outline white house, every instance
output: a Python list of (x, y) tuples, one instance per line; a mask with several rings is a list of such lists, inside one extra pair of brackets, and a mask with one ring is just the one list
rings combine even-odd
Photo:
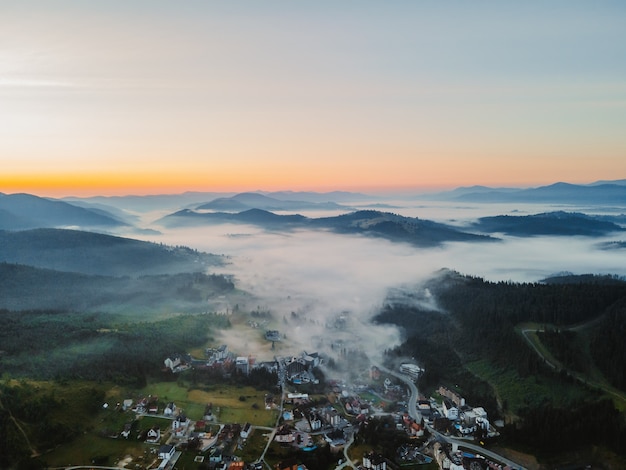
[(173, 420), (172, 425), (172, 434), (176, 437), (183, 437), (187, 431), (190, 421), (184, 414), (181, 414)]
[(175, 447), (171, 445), (161, 445), (159, 449), (158, 455), (159, 459), (162, 459), (166, 461), (169, 461), (174, 454), (175, 452)]
[(173, 356), (165, 359), (164, 362), (165, 366), (171, 370), (173, 372), (182, 364), (180, 356)]
[(146, 439), (146, 442), (151, 443), (156, 443), (160, 441), (161, 435), (160, 430), (158, 427), (154, 427), (149, 430), (148, 431)]
[(378, 470), (386, 470), (386, 461), (382, 455), (372, 452), (363, 455), (363, 466), (365, 469)]
[(251, 425), (250, 423), (246, 423), (240, 433), (240, 437), (243, 439), (247, 439), (249, 437), (251, 430)]

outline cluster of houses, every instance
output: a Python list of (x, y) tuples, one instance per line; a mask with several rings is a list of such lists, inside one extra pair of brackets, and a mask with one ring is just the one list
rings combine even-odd
[[(191, 368), (219, 368), (224, 371), (236, 371), (247, 376), (255, 368), (263, 368), (271, 372), (278, 373), (283, 370), (285, 379), (295, 384), (310, 383), (320, 383), (314, 374), (314, 369), (322, 364), (322, 358), (317, 352), (311, 353), (304, 352), (299, 356), (277, 358), (273, 361), (256, 362), (255, 358), (251, 356), (235, 356), (228, 350), (228, 346), (224, 344), (217, 348), (206, 348), (204, 360), (196, 359), (187, 354), (177, 354), (167, 357), (164, 361), (165, 368), (175, 373)], [(278, 331), (270, 330), (265, 335), (273, 341), (274, 335), (280, 336)]]
[(149, 395), (146, 397), (144, 397), (137, 401), (136, 405), (131, 409), (138, 414), (157, 414), (159, 409), (159, 401), (158, 396), (154, 395)]
[(491, 426), (486, 411), (481, 407), (472, 407), (466, 404), (465, 399), (457, 393), (442, 386), (438, 389), (438, 393), (442, 396), (443, 400), (441, 409), (443, 413), (433, 410), (429, 401), (422, 400), (418, 401), (418, 409), (429, 423), (433, 424), (434, 428), (439, 431), (450, 431), (450, 426), (456, 430), (456, 432), (462, 436), (468, 436), (480, 431), (487, 435), (491, 433)]
[(282, 368), (285, 372), (285, 378), (295, 384), (310, 383), (319, 383), (319, 381), (314, 374), (314, 368), (318, 367), (322, 364), (322, 360), (318, 353), (308, 353), (305, 351), (298, 357), (294, 356), (280, 359)]
[[(283, 409), (283, 424), (275, 431), (274, 440), (279, 444), (307, 451), (316, 449), (315, 435), (322, 437), (332, 449), (337, 450), (346, 444), (354, 432), (353, 424), (343, 415), (357, 419), (355, 423), (365, 421), (372, 413), (372, 402), (362, 398), (360, 393), (348, 393), (345, 386), (336, 385), (341, 396), (334, 406), (312, 406), (306, 393), (288, 393), (284, 403), (294, 405), (292, 410)], [(204, 360), (194, 359), (187, 355), (176, 355), (165, 358), (164, 366), (173, 372), (179, 372), (190, 367), (218, 367), (248, 375), (254, 368), (261, 367), (278, 374), (279, 386), (288, 382), (295, 384), (318, 383), (313, 371), (322, 364), (322, 359), (318, 353), (303, 352), (298, 356), (275, 357), (273, 361), (257, 362), (253, 356), (237, 356), (230, 352), (227, 345), (223, 344), (219, 348), (206, 348)], [(467, 406), (464, 398), (454, 391), (441, 387), (438, 391), (443, 399), (440, 407), (432, 400), (419, 400), (417, 405), (423, 419), (439, 431), (455, 432), (464, 436), (470, 435), (479, 430), (489, 431), (490, 425), (484, 408)], [(223, 443), (246, 440), (252, 430), (249, 422), (242, 427), (238, 425), (225, 425), (214, 439), (221, 444), (213, 448), (209, 458), (213, 468), (227, 468), (226, 463), (222, 458)], [(169, 403), (163, 411), (163, 415), (172, 419), (171, 436), (183, 440), (192, 437), (193, 426), (183, 413), (179, 412), (173, 403)], [(411, 437), (420, 439), (425, 435), (424, 422), (417, 422), (408, 415), (405, 404), (394, 413), (396, 430), (403, 430)], [(463, 460), (468, 458), (435, 444), (434, 456), (443, 468), (462, 468)], [(401, 404), (406, 394), (406, 387), (386, 378), (380, 390), (369, 391)], [(388, 461), (379, 454), (368, 452), (363, 458), (361, 469), (386, 470)], [(398, 457), (402, 462), (425, 463), (428, 457), (408, 445)], [(140, 413), (158, 413), (158, 397), (149, 397), (139, 401), (133, 409)], [(402, 363), (399, 371), (416, 381), (424, 371), (419, 366), (409, 363)], [(276, 330), (267, 330), (265, 337), (271, 341), (280, 341), (280, 333)], [(370, 370), (370, 378), (375, 381), (381, 380), (381, 370), (374, 366)], [(161, 437), (157, 428), (147, 437), (154, 443), (160, 442)], [(340, 317), (333, 323), (332, 328), (341, 328), (348, 319)], [(275, 406), (273, 396), (267, 395), (265, 407), (269, 409)], [(164, 451), (159, 453), (166, 460), (172, 451), (162, 446)], [(206, 419), (212, 419), (211, 407), (207, 404)], [(287, 460), (283, 468), (293, 468)], [(343, 407), (343, 412), (338, 411), (337, 407)]]
[(511, 470), (511, 467), (502, 465), (484, 458), (484, 457), (469, 453), (460, 451), (456, 444), (443, 444), (437, 441), (433, 446), (433, 450), (434, 458), (441, 469), (452, 470)]

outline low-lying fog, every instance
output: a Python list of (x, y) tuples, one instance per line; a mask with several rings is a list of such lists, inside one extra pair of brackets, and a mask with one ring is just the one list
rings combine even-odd
[[(298, 344), (300, 350), (321, 346), (317, 340), (328, 324), (346, 312), (357, 341), (371, 353), (395, 346), (402, 340), (396, 328), (371, 324), (369, 320), (379, 311), (390, 288), (417, 289), (420, 283), (442, 267), (494, 281), (536, 281), (556, 273), (564, 272), (626, 275), (626, 258), (623, 251), (607, 251), (597, 248), (598, 238), (550, 237), (519, 238), (507, 237), (498, 243), (449, 243), (437, 248), (419, 248), (408, 244), (391, 242), (384, 239), (342, 235), (326, 232), (296, 231), (289, 233), (270, 232), (254, 226), (225, 224), (198, 228), (168, 229), (159, 228), (163, 235), (144, 236), (143, 239), (174, 245), (185, 245), (203, 251), (230, 256), (230, 263), (216, 271), (233, 275), (239, 288), (252, 293), (254, 305), (245, 307), (271, 310), (275, 318), (290, 318), (292, 312), (304, 319), (298, 327), (290, 329), (289, 341)], [(560, 207), (484, 205), (458, 206), (430, 203), (383, 210), (426, 219), (460, 224), (484, 215), (509, 214), (523, 215), (556, 210), (577, 210)], [(316, 218), (320, 214), (302, 213)]]

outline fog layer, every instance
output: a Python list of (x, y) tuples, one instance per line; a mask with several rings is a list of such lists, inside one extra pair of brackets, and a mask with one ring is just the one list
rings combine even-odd
[[(396, 296), (401, 289), (418, 290), (421, 283), (439, 269), (446, 268), (494, 281), (534, 282), (554, 274), (564, 272), (626, 275), (626, 252), (598, 249), (598, 238), (552, 237), (518, 238), (507, 237), (496, 243), (451, 243), (435, 248), (420, 248), (404, 243), (394, 243), (383, 239), (351, 236), (318, 231), (270, 232), (251, 226), (225, 225), (167, 230), (160, 235), (145, 238), (150, 240), (175, 245), (184, 245), (204, 251), (230, 256), (230, 262), (217, 272), (233, 275), (239, 288), (252, 294), (248, 302), (241, 308), (269, 310), (275, 319), (283, 319), (293, 351), (324, 349), (331, 337), (356, 344), (374, 357), (402, 340), (401, 332), (391, 327), (372, 324), (370, 320), (380, 310), (391, 288)], [(480, 214), (480, 206), (462, 207), (444, 207), (432, 205), (394, 210), (405, 215), (440, 221), (469, 220), (478, 216), (508, 213), (534, 213), (531, 208), (518, 209), (489, 206)], [(238, 340), (248, 343), (259, 337), (258, 333)], [(337, 327), (336, 319), (343, 318), (342, 328)], [(235, 308), (224, 304), (223, 308)]]

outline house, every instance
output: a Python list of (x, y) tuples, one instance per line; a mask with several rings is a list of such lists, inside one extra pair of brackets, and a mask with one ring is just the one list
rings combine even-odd
[(314, 431), (320, 430), (322, 427), (322, 422), (320, 417), (316, 412), (312, 412), (308, 415), (311, 430)]
[(175, 447), (171, 445), (161, 445), (159, 449), (158, 454), (158, 458), (167, 461), (174, 455), (175, 451)]
[(294, 429), (290, 426), (284, 425), (277, 429), (274, 440), (281, 443), (290, 443), (294, 442), (295, 438)]
[(331, 407), (327, 407), (323, 415), (325, 423), (331, 426), (337, 426), (339, 425), (341, 421), (341, 417), (337, 411), (337, 410)]
[(242, 429), (240, 433), (240, 437), (243, 439), (247, 439), (249, 437), (251, 430), (251, 425), (250, 423), (246, 423)]
[(183, 437), (187, 431), (190, 421), (184, 414), (180, 414), (172, 423), (172, 433), (174, 437)]
[(171, 356), (166, 358), (164, 361), (165, 366), (171, 370), (173, 372), (174, 372), (180, 367), (182, 363), (181, 358), (179, 355), (174, 355), (176, 356)]
[(465, 406), (465, 399), (455, 392), (450, 390), (445, 387), (441, 386), (437, 391), (442, 397), (450, 399), (458, 408)]
[(160, 441), (161, 436), (160, 429), (156, 426), (152, 428), (147, 432), (146, 442), (151, 443), (156, 443)]
[(402, 363), (400, 366), (400, 372), (409, 376), (412, 380), (417, 380), (424, 370), (415, 364), (407, 363)]
[(132, 423), (127, 423), (124, 425), (124, 429), (121, 433), (121, 436), (125, 438), (126, 439), (128, 439), (131, 433), (132, 425)]
[(223, 344), (217, 349), (216, 354), (217, 352), (216, 357), (218, 360), (222, 360), (226, 358), (228, 355), (228, 348), (226, 344)]
[(294, 358), (286, 365), (286, 370), (287, 378), (290, 380), (307, 369), (304, 359), (300, 358)]
[(245, 375), (249, 375), (249, 358), (247, 357), (241, 356), (236, 358), (236, 362), (235, 364), (236, 370), (240, 372)]
[(128, 410), (132, 407), (133, 403), (133, 400), (131, 399), (125, 399), (123, 402), (123, 411), (127, 411)]
[(167, 404), (164, 410), (164, 415), (167, 416), (172, 416), (176, 409), (176, 405), (172, 402), (171, 402)]
[(386, 461), (382, 455), (372, 451), (368, 453), (364, 454), (362, 464), (365, 469), (378, 470), (386, 470)]
[(443, 408), (445, 416), (450, 420), (453, 421), (459, 418), (459, 409), (453, 404), (451, 400), (447, 399), (443, 399)]
[(303, 354), (303, 358), (307, 367), (310, 368), (318, 367), (321, 363), (321, 359), (318, 353), (317, 352), (309, 354), (305, 352)]

